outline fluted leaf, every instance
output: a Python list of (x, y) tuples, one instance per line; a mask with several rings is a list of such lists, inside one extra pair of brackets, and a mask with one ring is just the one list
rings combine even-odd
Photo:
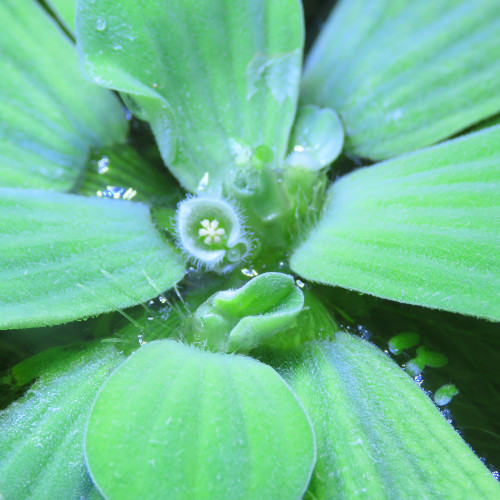
[(419, 152), (355, 171), (334, 183), (330, 190), (326, 208), (319, 223), (291, 257), (291, 265), (295, 272), (311, 280), (344, 287), (394, 300), (493, 319), (500, 319), (500, 302), (497, 297), (500, 286), (500, 217), (500, 125)]
[(50, 350), (20, 364), (15, 371), (19, 374), (31, 371), (36, 365), (39, 377), (22, 398), (0, 413), (0, 494), (6, 499), (35, 498), (39, 500), (95, 498), (91, 493), (95, 490), (88, 475), (84, 460), (83, 446), (85, 426), (91, 406), (96, 394), (113, 369), (124, 359), (112, 345), (95, 343), (82, 347), (54, 348), (56, 356), (50, 358)]
[(171, 287), (182, 278), (184, 271), (183, 263), (169, 244), (163, 241), (158, 231), (152, 224), (148, 208), (141, 204), (126, 201), (84, 197), (43, 191), (2, 188), (0, 192), (0, 327), (5, 329), (56, 324), (134, 305), (151, 298)]
[(200, 2), (196, 0), (147, 1), (123, 0), (117, 10), (115, 0), (83, 1), (79, 3), (77, 14), (77, 37), (84, 71), (99, 84), (125, 93), (127, 103), (133, 112), (150, 122), (166, 163), (186, 189), (195, 190), (207, 171), (211, 182), (217, 184), (228, 178), (255, 154), (260, 157), (265, 150), (265, 161), (282, 160), (286, 154), (288, 138), (296, 107), (303, 40), (303, 26), (301, 6), (299, 0), (244, 0), (236, 2), (217, 0)]
[(497, 90), (500, 65), (500, 2), (488, 0), (442, 0), (437, 2), (406, 0), (343, 0), (337, 4), (308, 57), (301, 101), (331, 107), (339, 112), (346, 130), (346, 148), (349, 153), (373, 159), (385, 159), (435, 143), (459, 131), (500, 111), (500, 95)]
[(318, 442), (318, 460), (306, 498), (323, 499), (357, 497), (393, 499), (409, 498), (497, 498), (500, 494), (500, 486), (489, 471), (439, 412), (427, 396), (404, 371), (379, 349), (360, 338), (344, 333), (338, 333), (333, 341), (310, 343), (300, 352), (281, 359), (278, 364), (279, 371), (297, 394), (312, 419)]

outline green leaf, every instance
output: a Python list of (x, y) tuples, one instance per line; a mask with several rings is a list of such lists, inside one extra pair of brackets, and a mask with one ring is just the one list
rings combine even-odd
[(239, 289), (220, 291), (216, 293), (201, 305), (196, 311), (193, 318), (192, 335), (194, 341), (199, 342), (205, 341), (209, 348), (226, 352), (247, 352), (258, 346), (263, 341), (273, 336), (287, 327), (294, 321), (304, 305), (304, 296), (302, 292), (296, 285), (293, 277), (282, 273), (270, 272), (255, 277)]
[[(30, 498), (40, 500), (93, 498), (91, 494), (93, 487), (85, 466), (83, 450), (84, 432), (90, 409), (96, 394), (113, 369), (124, 359), (113, 346), (93, 343), (84, 347), (71, 347), (55, 348), (57, 357), (40, 369), (41, 375), (25, 396), (0, 413), (0, 495), (6, 499)], [(39, 366), (39, 360), (33, 359), (22, 363)], [(42, 363), (50, 359), (45, 351), (42, 355)], [(27, 367), (23, 370), (32, 370)]]
[(317, 437), (318, 457), (308, 493), (305, 498), (324, 499), (357, 497), (393, 499), (412, 498), (499, 498), (500, 486), (492, 475), (440, 413), (425, 394), (404, 371), (376, 347), (361, 339), (345, 333), (339, 333), (333, 342), (311, 343), (301, 352), (280, 360), (279, 371), (299, 397), (311, 418)]
[(137, 2), (133, 0), (123, 0), (117, 10), (115, 0), (102, 0), (95, 4), (89, 0), (79, 2), (77, 14), (77, 36), (83, 69), (98, 84), (127, 94), (126, 102), (134, 113), (150, 122), (165, 162), (186, 189), (195, 191), (205, 174), (209, 172), (209, 182), (216, 185), (229, 178), (250, 161), (253, 155), (260, 161), (272, 158), (278, 162), (286, 156), (289, 134), (295, 113), (303, 42), (303, 25), (301, 5), (298, 0), (243, 0), (238, 2), (183, 0)]
[(74, 25), (76, 9), (76, 0), (46, 0), (48, 4), (52, 7), (57, 16), (64, 25), (69, 32), (74, 33)]
[(109, 93), (84, 81), (80, 73), (77, 55), (71, 42), (57, 26), (34, 1), (3, 0), (0, 4), (0, 17), (2, 25), (0, 32), (0, 96), (0, 186), (67, 190), (72, 189), (84, 170), (90, 147), (120, 142), (125, 139), (127, 128), (125, 116), (117, 99)]
[(79, 193), (92, 196), (127, 199), (137, 201), (143, 201), (153, 205), (165, 205), (175, 207), (184, 194), (173, 177), (169, 175), (163, 164), (157, 165), (142, 156), (131, 146), (122, 144), (99, 149), (92, 152), (85, 178), (80, 188)]
[(301, 98), (302, 102), (331, 107), (340, 113), (346, 132), (346, 150), (351, 154), (374, 159), (385, 159), (432, 144), (450, 136), (500, 111), (500, 94), (498, 90), (498, 76), (500, 69), (500, 2), (488, 0), (442, 0), (437, 2), (406, 0), (345, 0), (338, 3), (312, 50), (307, 62)]
[(310, 105), (299, 108), (292, 131), (289, 145), (290, 153), (287, 159), (287, 165), (299, 167), (306, 167), (312, 170), (318, 170), (329, 165), (338, 157), (343, 147), (344, 133), (341, 122), (337, 114), (330, 108), (323, 109)]
[(15, 328), (56, 324), (134, 305), (154, 297), (175, 284), (184, 274), (183, 261), (162, 238), (152, 223), (148, 207), (138, 203), (39, 191), (2, 188), (0, 192), (0, 329)]
[(241, 499), (247, 500), (268, 498), (291, 499), (301, 498), (308, 484), (315, 458), (314, 436), (308, 419), (297, 399), (273, 369), (250, 358), (209, 352), (169, 340), (150, 342), (138, 350), (111, 376), (97, 398), (88, 423), (85, 452), (91, 476), (104, 496), (109, 499), (157, 499), (159, 492), (168, 492), (168, 499)]
[(330, 190), (325, 212), (317, 226), (291, 257), (291, 265), (294, 271), (311, 280), (352, 289), (405, 303), (415, 304), (493, 319), (500, 319), (498, 292), (500, 285), (500, 256), (498, 252), (500, 231), (499, 209), (500, 205), (500, 127), (496, 126), (407, 156), (355, 171), (334, 183)]

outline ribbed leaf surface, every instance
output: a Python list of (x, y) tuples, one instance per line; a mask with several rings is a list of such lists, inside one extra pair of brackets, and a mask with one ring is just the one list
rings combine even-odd
[(361, 339), (341, 332), (332, 342), (311, 343), (299, 354), (280, 360), (279, 370), (303, 403), (313, 422), (318, 442), (318, 459), (306, 499), (350, 499), (359, 497), (389, 499), (414, 498), (476, 498), (495, 499), (500, 495), (500, 486), (492, 475), (440, 413), (425, 394), (404, 371), (376, 347)]
[(110, 93), (86, 82), (81, 76), (76, 52), (71, 42), (35, 1), (2, 0), (0, 6), (0, 186), (70, 190), (82, 174), (90, 147), (120, 142), (125, 139), (127, 128), (125, 116), (117, 99)]
[(91, 198), (40, 191), (3, 188), (0, 192), (0, 328), (15, 328), (56, 324), (134, 305), (151, 298), (171, 287), (182, 278), (184, 271), (183, 262), (163, 240), (151, 221), (148, 208), (141, 204), (118, 200)]
[(331, 107), (340, 113), (346, 132), (346, 148), (349, 153), (373, 159), (385, 159), (435, 143), (487, 117), (500, 111), (500, 94), (497, 89), (500, 70), (500, 2), (492, 0), (420, 0), (344, 0), (339, 2), (324, 28), (307, 61), (302, 101)]
[[(95, 395), (111, 372), (123, 359), (116, 349), (108, 344), (93, 344), (84, 348), (58, 348), (58, 360), (44, 367), (39, 378), (23, 397), (0, 413), (0, 493), (4, 499), (34, 499), (41, 500), (94, 498), (91, 493), (94, 488), (88, 475), (84, 460), (83, 446), (85, 425)], [(29, 360), (23, 364), (33, 362)]]
[(197, 0), (150, 0), (146, 2), (122, 0), (118, 9), (115, 0), (82, 0), (77, 13), (77, 36), (83, 68), (98, 84), (130, 95), (126, 102), (134, 113), (150, 122), (166, 163), (186, 189), (195, 190), (207, 171), (211, 183), (218, 183), (227, 178), (238, 163), (244, 163), (260, 145), (270, 149), (275, 160), (282, 160), (286, 154), (288, 138), (296, 107), (303, 40), (302, 6), (298, 0), (214, 0), (201, 2)]
[(107, 499), (157, 499), (161, 492), (168, 492), (168, 499), (219, 499), (250, 500), (273, 499), (292, 500), (301, 498), (308, 484), (315, 458), (314, 436), (308, 419), (296, 397), (273, 369), (253, 359), (235, 355), (216, 354), (169, 340), (151, 342), (137, 350), (109, 379), (96, 400), (87, 427), (85, 453), (92, 478)]
[(319, 223), (291, 257), (291, 265), (295, 272), (310, 280), (352, 289), (405, 303), (415, 304), (493, 319), (500, 319), (500, 216), (500, 125), (429, 149), (356, 171), (335, 182), (329, 192), (329, 200)]

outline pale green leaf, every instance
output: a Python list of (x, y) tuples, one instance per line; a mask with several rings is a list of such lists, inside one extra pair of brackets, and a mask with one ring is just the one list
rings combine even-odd
[(134, 305), (154, 297), (175, 284), (184, 274), (183, 262), (169, 245), (163, 241), (158, 231), (152, 224), (148, 208), (141, 204), (126, 201), (84, 197), (43, 191), (2, 188), (0, 192), (0, 329), (15, 328), (56, 324)]
[(121, 142), (126, 138), (127, 125), (123, 111), (117, 99), (110, 93), (86, 82), (80, 74), (76, 50), (71, 42), (56, 24), (35, 1), (3, 0), (0, 4), (0, 142), (0, 186), (68, 190), (72, 188), (83, 173), (90, 147)]
[(359, 338), (345, 333), (339, 333), (332, 342), (310, 343), (303, 351), (279, 360), (279, 371), (297, 394), (311, 418), (317, 436), (318, 458), (306, 499), (351, 499), (357, 497), (384, 499), (421, 498), (479, 498), (492, 499), (500, 497), (500, 486), (489, 471), (439, 412), (427, 396), (406, 373), (378, 348)]
[[(83, 448), (85, 426), (93, 400), (112, 370), (124, 359), (112, 345), (94, 344), (84, 347), (73, 347), (53, 348), (57, 355), (51, 362), (42, 367), (37, 359), (29, 359), (21, 364), (17, 371), (30, 371), (33, 364), (39, 368), (40, 376), (23, 397), (0, 413), (0, 497), (6, 499), (69, 500), (73, 499), (92, 498), (93, 487), (85, 466)], [(46, 362), (50, 351), (46, 351), (42, 360)]]
[(74, 26), (76, 7), (76, 0), (46, 0), (48, 4), (52, 7), (57, 16), (64, 25), (69, 32), (74, 33)]
[(349, 153), (373, 159), (385, 159), (435, 143), (459, 131), (500, 111), (500, 94), (498, 90), (498, 75), (500, 71), (500, 2), (493, 0), (422, 0), (343, 0), (338, 3), (321, 33), (307, 61), (301, 101), (331, 107), (340, 113), (346, 132), (346, 148)]
[(315, 458), (314, 436), (308, 419), (295, 396), (273, 369), (257, 361), (237, 355), (216, 354), (169, 340), (150, 342), (138, 350), (110, 377), (97, 398), (88, 423), (85, 450), (87, 461), (92, 478), (107, 499), (157, 499), (160, 492), (168, 492), (168, 499), (229, 499), (233, 500), (300, 499), (307, 487)]
[(317, 225), (292, 256), (291, 265), (295, 272), (310, 280), (345, 287), (389, 299), (493, 319), (500, 319), (500, 216), (500, 125), (419, 152), (355, 171), (335, 182), (330, 189), (326, 209)]
[(341, 122), (334, 110), (328, 108), (322, 109), (312, 105), (300, 107), (291, 133), (289, 146), (290, 153), (287, 159), (287, 164), (292, 166), (308, 168), (312, 170), (318, 170), (329, 165), (340, 155), (343, 146), (344, 134)]
[(123, 0), (117, 10), (115, 0), (82, 0), (77, 11), (77, 36), (83, 69), (98, 84), (128, 94), (126, 101), (133, 113), (150, 122), (166, 164), (187, 189), (195, 191), (207, 171), (210, 183), (217, 184), (231, 177), (255, 155), (260, 160), (264, 150), (265, 160), (280, 161), (286, 156), (289, 133), (295, 112), (301, 64), (301, 51), (303, 43), (303, 25), (301, 5), (298, 0), (244, 0), (236, 2), (221, 0), (202, 1), (194, 0), (149, 1)]

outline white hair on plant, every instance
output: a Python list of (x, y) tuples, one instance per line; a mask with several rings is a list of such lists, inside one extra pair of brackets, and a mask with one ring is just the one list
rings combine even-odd
[(175, 220), (177, 243), (180, 249), (198, 266), (221, 273), (229, 272), (238, 263), (247, 258), (252, 249), (252, 244), (240, 210), (235, 206), (234, 202), (221, 197), (203, 194), (196, 196), (189, 196), (178, 204)]

